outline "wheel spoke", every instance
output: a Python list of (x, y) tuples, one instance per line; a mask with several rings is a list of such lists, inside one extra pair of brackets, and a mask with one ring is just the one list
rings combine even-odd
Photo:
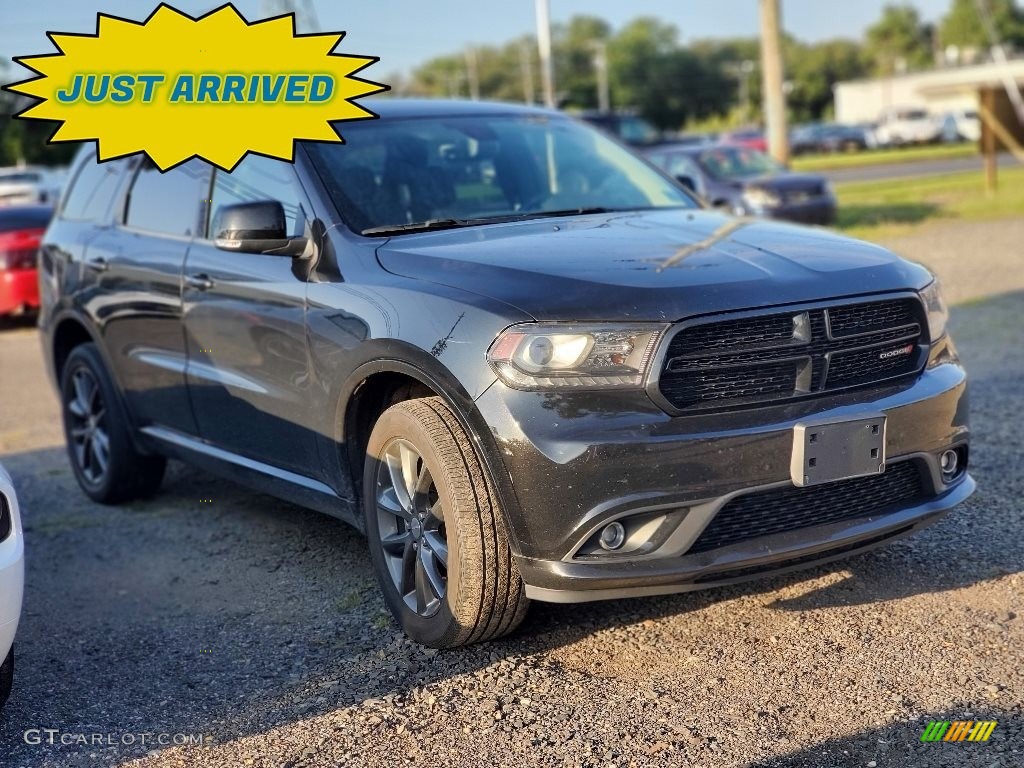
[(425, 548), (421, 548), (420, 553), (420, 566), (430, 592), (431, 599), (430, 601), (442, 599), (445, 593), (446, 587), (446, 582), (444, 577), (440, 573), (437, 567), (434, 554), (429, 550)]
[(415, 575), (416, 551), (411, 540), (406, 545), (403, 551), (401, 566), (401, 576), (399, 590), (403, 596), (407, 596), (413, 592), (415, 588)]
[(109, 457), (109, 440), (105, 432), (101, 430), (95, 430), (91, 443), (92, 447), (92, 452), (98, 466), (98, 470), (100, 474), (105, 473), (108, 465)]
[(415, 564), (415, 600), (417, 613), (424, 614), (432, 600), (431, 592), (422, 557), (418, 557)]
[(424, 537), (429, 549), (441, 564), (447, 569), (448, 557), (448, 547), (445, 539), (438, 530), (428, 530), (424, 532)]
[(384, 458), (387, 466), (391, 487), (398, 503), (402, 509), (411, 512), (412, 508), (412, 502), (403, 475), (401, 451), (393, 448), (388, 450)]
[(385, 551), (395, 556), (400, 556), (404, 555), (406, 547), (412, 543), (412, 534), (407, 530), (387, 535), (381, 536), (381, 543)]
[(399, 448), (401, 459), (401, 471), (405, 489), (410, 499), (414, 498), (417, 490), (418, 466), (419, 456), (406, 442), (400, 442)]
[(397, 495), (394, 487), (389, 487), (381, 490), (378, 494), (378, 510), (408, 521), (411, 517), (411, 513), (403, 507)]
[(88, 433), (90, 429), (86, 426), (74, 426), (70, 428), (70, 432), (72, 437), (75, 441), (79, 441), (83, 440)]

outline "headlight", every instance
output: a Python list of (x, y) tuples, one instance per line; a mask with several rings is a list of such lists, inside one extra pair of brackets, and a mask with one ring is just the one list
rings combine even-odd
[(526, 323), (510, 327), (499, 335), (487, 353), (488, 361), (502, 381), (510, 387), (523, 390), (569, 389), (640, 388), (658, 340), (668, 326), (627, 324), (574, 325)]
[(935, 342), (945, 334), (948, 317), (948, 310), (942, 297), (939, 283), (936, 279), (919, 293), (926, 309), (930, 341)]
[(759, 188), (749, 188), (744, 191), (742, 196), (745, 203), (752, 208), (759, 209), (778, 205), (781, 199), (775, 194), (767, 190)]

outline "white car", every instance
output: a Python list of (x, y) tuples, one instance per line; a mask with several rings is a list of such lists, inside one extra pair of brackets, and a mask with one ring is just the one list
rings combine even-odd
[(882, 115), (874, 132), (875, 139), (878, 145), (885, 147), (928, 143), (938, 140), (940, 136), (940, 126), (926, 110), (919, 108), (900, 108), (886, 111)]
[(30, 166), (0, 168), (0, 205), (21, 205), (41, 203), (55, 203), (59, 198), (64, 182), (65, 172), (61, 169), (53, 170)]
[(13, 685), (14, 657), (14, 639), (21, 612), (24, 577), (23, 555), (24, 547), (18, 502), (9, 473), (0, 465), (0, 660), (0, 708), (6, 701)]
[(978, 113), (972, 110), (961, 110), (948, 112), (938, 118), (942, 140), (946, 142), (955, 142), (959, 141), (976, 142), (980, 140), (981, 130), (981, 125)]

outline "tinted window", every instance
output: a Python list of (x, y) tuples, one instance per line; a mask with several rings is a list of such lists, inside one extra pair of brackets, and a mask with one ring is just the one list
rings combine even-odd
[(204, 165), (200, 161), (194, 160), (163, 173), (147, 160), (141, 164), (130, 189), (126, 206), (125, 219), (126, 226), (146, 231), (179, 236), (192, 236), (195, 232), (198, 219), (200, 200), (205, 197), (203, 183), (207, 177)]
[(302, 236), (305, 225), (305, 218), (301, 211), (301, 203), (291, 164), (251, 154), (230, 173), (216, 170), (207, 237), (212, 237), (211, 229), (219, 207), (247, 202), (275, 200), (281, 203), (284, 209), (288, 235)]
[(103, 163), (96, 162), (95, 153), (90, 153), (82, 164), (65, 200), (61, 214), (64, 219), (97, 221), (104, 220), (109, 211), (120, 182), (122, 173), (128, 162), (123, 159), (113, 160)]
[(0, 183), (38, 183), (42, 181), (41, 175), (37, 173), (25, 172), (0, 174)]

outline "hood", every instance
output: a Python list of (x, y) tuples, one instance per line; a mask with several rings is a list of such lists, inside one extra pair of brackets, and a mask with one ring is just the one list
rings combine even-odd
[(391, 273), (459, 288), (499, 300), (541, 320), (640, 320), (673, 321), (692, 315), (924, 287), (932, 277), (924, 268), (901, 259), (881, 247), (815, 229), (750, 219), (735, 219), (704, 210), (667, 210), (593, 215), (487, 225), (393, 237), (378, 248), (378, 260)]

